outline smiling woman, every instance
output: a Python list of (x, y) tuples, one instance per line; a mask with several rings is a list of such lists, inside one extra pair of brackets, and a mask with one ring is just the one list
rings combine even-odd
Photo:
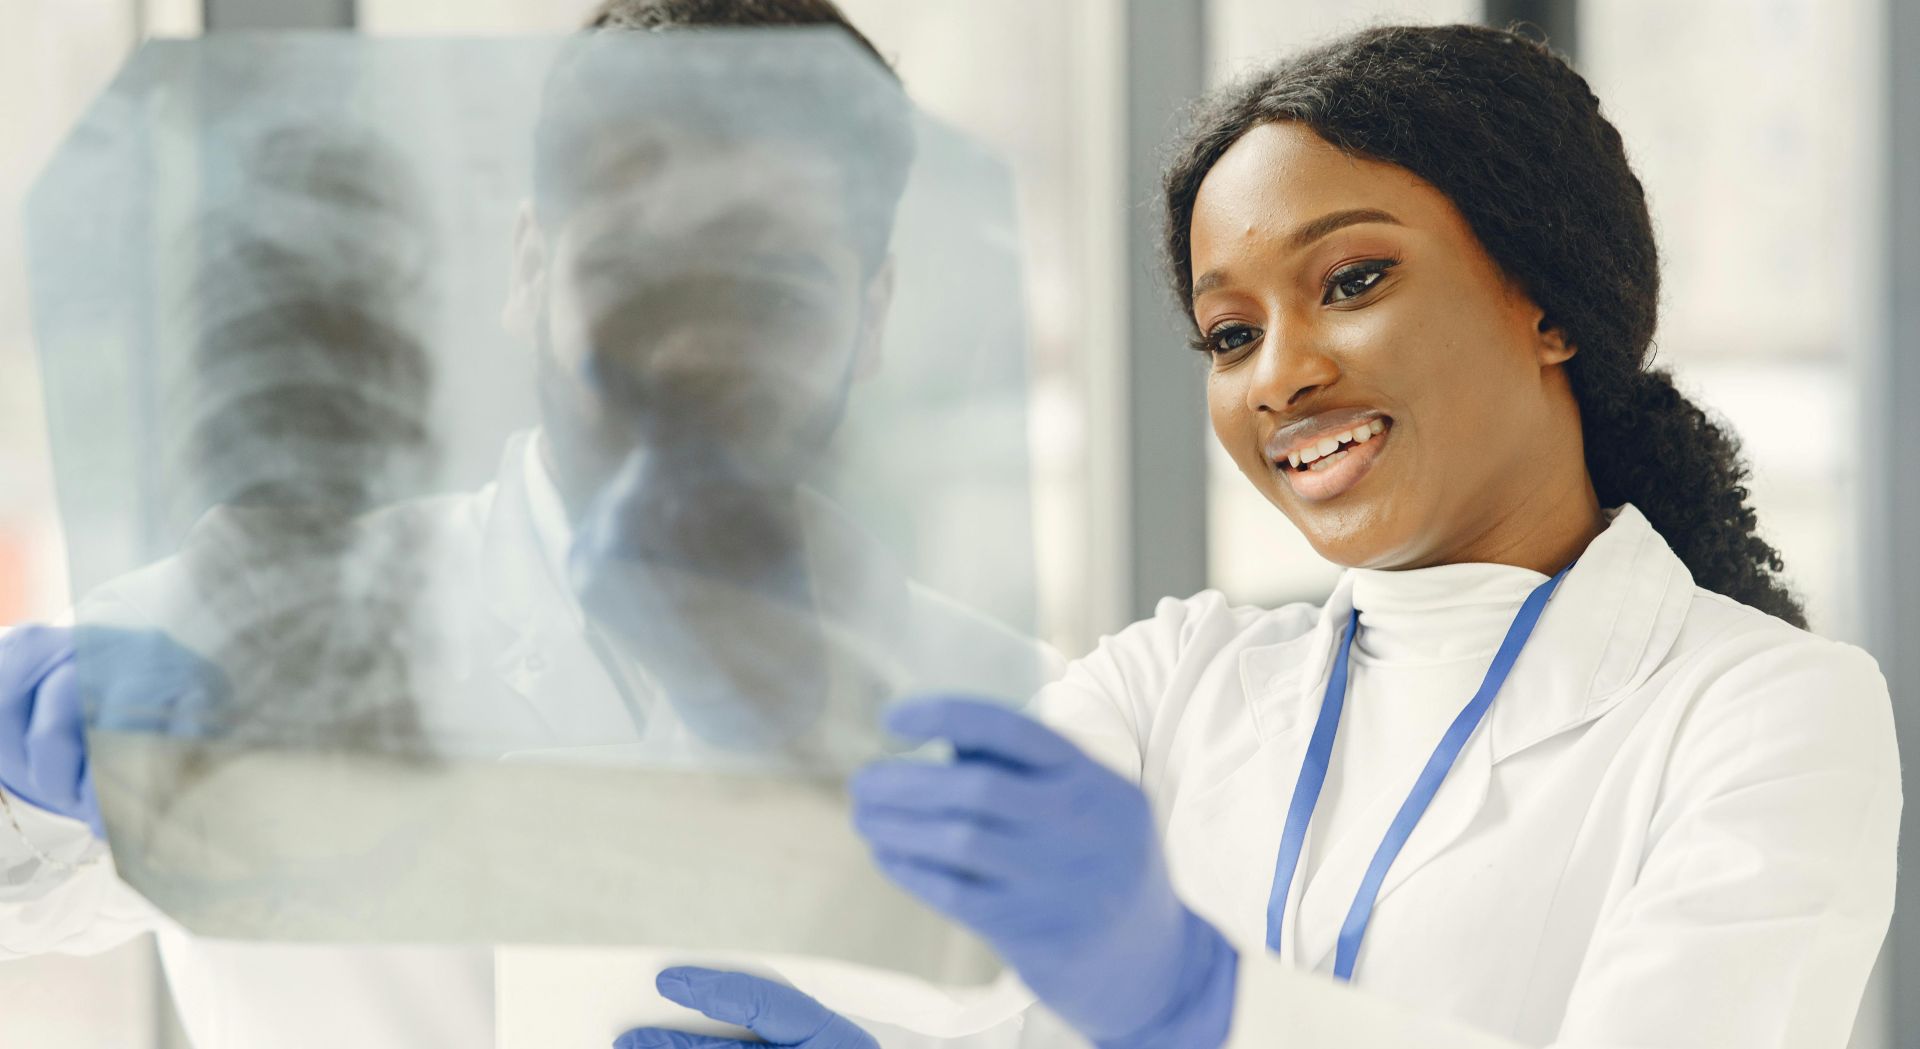
[[(1175, 294), (1196, 323), (1196, 346), (1212, 358), (1209, 402), (1217, 436), (1242, 470), (1328, 559), (1347, 566), (1402, 568), (1467, 561), (1499, 561), (1549, 572), (1568, 561), (1602, 528), (1599, 508), (1633, 502), (1704, 587), (1804, 627), (1802, 608), (1778, 578), (1783, 562), (1757, 533), (1736, 438), (1676, 391), (1667, 372), (1649, 366), (1659, 287), (1658, 257), (1642, 186), (1586, 81), (1543, 46), (1511, 33), (1467, 26), (1376, 28), (1312, 50), (1225, 91), (1201, 106), (1165, 178), (1166, 244)], [(1353, 426), (1354, 412), (1383, 420), (1391, 439), (1344, 453), (1319, 450)]]
[(1571, 559), (1605, 525), (1581, 456), (1579, 410), (1560, 366), (1572, 352), (1524, 291), (1505, 278), (1447, 196), (1392, 164), (1348, 155), (1299, 122), (1252, 127), (1220, 156), (1193, 199), (1191, 234), (1198, 347), (1212, 359), (1209, 400), (1216, 433), (1242, 470), (1331, 561), (1370, 568), (1408, 568), (1455, 562), (1508, 562), (1550, 573)]
[[(1546, 48), (1508, 32), (1463, 26), (1373, 28), (1310, 51), (1203, 104), (1166, 180), (1172, 275), (1210, 369), (1208, 401), (1217, 438), (1254, 485), (1344, 572), (1323, 603), (1233, 606), (1217, 591), (1160, 600), (1154, 615), (1106, 638), (1032, 701), (1045, 727), (991, 705), (947, 696), (893, 711), (894, 732), (951, 744), (949, 762), (881, 764), (851, 782), (856, 824), (887, 877), (984, 938), (1052, 1011), (1100, 1049), (1380, 1048), (1839, 1049), (1891, 917), (1901, 786), (1887, 686), (1870, 656), (1806, 632), (1772, 550), (1754, 536), (1735, 441), (1647, 365), (1658, 293), (1657, 256), (1642, 188), (1586, 83)], [(735, 975), (667, 974), (660, 987), (711, 1016), (757, 1018), (767, 1040), (804, 1049), (872, 1049), (820, 1005)], [(714, 1046), (676, 1033), (639, 1031), (621, 1046)]]

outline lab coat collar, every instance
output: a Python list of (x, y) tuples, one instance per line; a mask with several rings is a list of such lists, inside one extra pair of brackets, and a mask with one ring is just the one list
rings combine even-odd
[[(1690, 605), (1693, 583), (1690, 572), (1635, 506), (1627, 502), (1603, 512), (1611, 519), (1607, 528), (1590, 543), (1549, 602), (1489, 716), (1490, 757), (1497, 762), (1554, 735), (1602, 715), (1650, 674), (1671, 646)], [(1245, 651), (1240, 674), (1254, 708), (1254, 719), (1263, 740), (1310, 730), (1340, 634), (1352, 612), (1352, 572), (1343, 572), (1308, 632), (1286, 641)]]
[(1491, 756), (1496, 763), (1549, 738), (1602, 716), (1638, 687), (1662, 664), (1685, 620), (1695, 590), (1691, 573), (1635, 506), (1628, 502), (1610, 511), (1611, 526), (1591, 542), (1550, 601), (1514, 670), (1519, 679), (1510, 678), (1490, 716)]
[[(1627, 503), (1607, 511), (1610, 526), (1591, 542), (1551, 599), (1481, 729), (1476, 731), (1385, 879), (1375, 906), (1467, 829), (1485, 802), (1495, 765), (1536, 744), (1602, 716), (1654, 672), (1672, 646), (1692, 600), (1692, 575), (1634, 505)], [(1263, 803), (1275, 839), (1319, 709), (1336, 643), (1352, 609), (1352, 573), (1344, 573), (1309, 631), (1291, 640), (1245, 651), (1240, 673), (1275, 783)], [(1312, 909), (1316, 928), (1337, 928), (1379, 841), (1369, 833), (1349, 834), (1325, 845), (1316, 841), (1317, 822), (1309, 825), (1306, 848), (1329, 850), (1304, 893), (1298, 880), (1288, 894), (1281, 958), (1309, 969), (1321, 967), (1334, 949), (1332, 939), (1305, 947), (1308, 956), (1295, 957), (1299, 910)], [(1384, 828), (1405, 796), (1387, 790), (1354, 826)]]

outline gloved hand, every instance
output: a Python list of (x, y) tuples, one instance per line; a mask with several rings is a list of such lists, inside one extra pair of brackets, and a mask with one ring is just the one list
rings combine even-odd
[(93, 720), (98, 728), (186, 737), (212, 735), (230, 708), (230, 688), (219, 669), (162, 633), (101, 626), (72, 628), (25, 625), (0, 635), (0, 785), (40, 809), (84, 821), (98, 838), (105, 835), (87, 758), (84, 728), (86, 720), (76, 660), (76, 649), (85, 648), (90, 684), (100, 692)]
[(693, 967), (677, 967), (664, 970), (655, 981), (659, 992), (671, 1001), (696, 1010), (713, 1019), (745, 1027), (763, 1039), (760, 1043), (651, 1028), (631, 1030), (615, 1041), (615, 1049), (731, 1049), (765, 1043), (802, 1049), (879, 1049), (875, 1038), (797, 990), (755, 976)]
[(1041, 724), (998, 703), (943, 696), (891, 709), (886, 727), (908, 740), (950, 740), (956, 756), (949, 764), (885, 761), (862, 770), (852, 782), (855, 826), (869, 843), (884, 874), (926, 903), (979, 933), (1053, 1010), (1101, 1049), (1213, 1049), (1225, 1041), (1230, 1017), (1238, 957), (1222, 935), (1178, 900), (1169, 880), (1149, 804), (1141, 791)]
[(86, 757), (81, 699), (75, 667), (72, 629), (23, 624), (0, 637), (0, 785), (38, 808), (85, 822), (97, 837), (105, 837)]
[(87, 712), (91, 723), (96, 729), (194, 739), (223, 736), (240, 727), (232, 686), (223, 668), (159, 631), (88, 625), (75, 629), (74, 641), (86, 666), (86, 683), (96, 706)]

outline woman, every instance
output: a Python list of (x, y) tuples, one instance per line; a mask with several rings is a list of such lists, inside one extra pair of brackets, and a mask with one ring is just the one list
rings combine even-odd
[[(1175, 601), (1107, 640), (1039, 698), (1039, 710), (1066, 736), (960, 699), (900, 708), (895, 729), (957, 744), (950, 766), (872, 768), (855, 782), (856, 821), (899, 884), (982, 933), (1052, 1008), (1098, 1046), (1336, 1045), (1738, 1047), (1844, 1045), (1891, 912), (1900, 788), (1887, 687), (1867, 654), (1811, 635), (1746, 502), (1735, 440), (1648, 365), (1659, 281), (1644, 192), (1586, 82), (1544, 47), (1505, 31), (1446, 26), (1374, 28), (1312, 50), (1206, 101), (1176, 151), (1164, 185), (1172, 282), (1208, 367), (1214, 432), (1248, 477), (1344, 574), (1324, 606), (1231, 608), (1214, 591)], [(733, 974), (669, 970), (662, 992), (784, 1044), (824, 1049), (872, 1045), (869, 1035), (791, 992)], [(621, 1045), (724, 1044), (643, 1030)]]

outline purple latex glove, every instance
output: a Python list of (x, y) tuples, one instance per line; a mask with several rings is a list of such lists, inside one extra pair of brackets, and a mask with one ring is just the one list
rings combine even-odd
[[(214, 736), (231, 703), (230, 689), (221, 670), (160, 632), (99, 626), (73, 628), (24, 625), (0, 636), (0, 785), (38, 808), (85, 822), (97, 837), (106, 837), (92, 780), (84, 731), (89, 715), (97, 728), (188, 738)], [(85, 710), (77, 653), (83, 651), (96, 709)]]
[(42, 810), (85, 822), (97, 837), (105, 838), (101, 817), (88, 769), (82, 704), (76, 669), (72, 629), (23, 624), (0, 637), (0, 786)]
[(694, 967), (677, 967), (664, 970), (655, 982), (660, 993), (671, 1001), (696, 1010), (713, 1019), (747, 1028), (763, 1041), (755, 1042), (652, 1028), (630, 1030), (614, 1042), (615, 1049), (732, 1049), (764, 1044), (805, 1049), (878, 1049), (878, 1043), (868, 1034), (798, 990), (755, 976)]
[(907, 891), (980, 934), (1054, 1011), (1102, 1049), (1214, 1049), (1224, 1043), (1229, 1024), (1238, 957), (1223, 936), (1179, 901), (1169, 879), (1149, 803), (1139, 788), (1092, 760), (1063, 737), (1003, 704), (957, 697), (936, 697), (902, 705), (889, 712), (887, 728), (908, 740), (948, 740), (956, 753), (948, 764), (885, 761), (861, 770), (852, 783), (856, 827), (869, 843), (883, 872)]

